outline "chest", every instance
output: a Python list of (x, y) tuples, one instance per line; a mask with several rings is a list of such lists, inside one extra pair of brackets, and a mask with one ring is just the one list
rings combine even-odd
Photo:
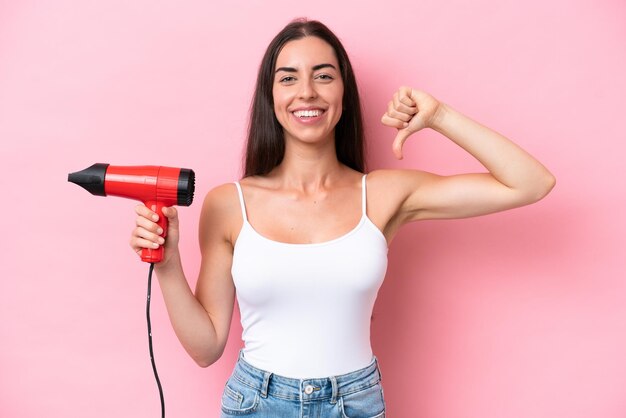
[(246, 209), (248, 221), (259, 234), (269, 239), (280, 242), (296, 244), (301, 243), (305, 244), (325, 242), (341, 236), (354, 229), (363, 216), (363, 211), (360, 196), (354, 193), (342, 194), (337, 193), (333, 196), (318, 195), (314, 196), (275, 195), (270, 199), (251, 199), (246, 204)]
[(369, 300), (377, 291), (382, 283), (387, 268), (387, 247), (383, 235), (364, 217), (358, 225), (346, 234), (333, 240), (315, 244), (290, 244), (273, 241), (259, 235), (248, 223), (243, 227), (233, 253), (232, 274), (239, 298), (247, 303), (260, 306), (272, 303), (283, 305), (295, 304), (294, 308), (309, 303), (316, 304), (331, 297), (345, 302)]

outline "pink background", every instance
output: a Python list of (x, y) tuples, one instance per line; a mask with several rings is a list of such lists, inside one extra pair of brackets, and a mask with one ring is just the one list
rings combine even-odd
[[(43, 1), (0, 1), (0, 180), (2, 221), (0, 299), (0, 417), (158, 417), (159, 399), (149, 363), (144, 313), (147, 265), (139, 262), (126, 243), (134, 223), (133, 200), (97, 198), (66, 182), (67, 174), (101, 161), (121, 165), (158, 164), (193, 168), (197, 175), (197, 202), (182, 210), (182, 247), (187, 275), (194, 284), (199, 265), (197, 223), (202, 197), (212, 186), (238, 179), (240, 157), (256, 70), (267, 42), (294, 16), (322, 19), (342, 38), (353, 60), (362, 91), (372, 167), (413, 167), (445, 173), (482, 169), (475, 161), (433, 131), (421, 132), (407, 144), (403, 162), (395, 161), (389, 145), (395, 134), (378, 122), (394, 89), (404, 84), (424, 89), (464, 113), (510, 137), (537, 156), (554, 172), (559, 182), (551, 195), (537, 205), (487, 217), (454, 221), (427, 222), (406, 227), (391, 245), (389, 270), (374, 312), (372, 343), (381, 363), (389, 417), (482, 418), (623, 418), (626, 414), (626, 369), (625, 194), (623, 110), (626, 93), (626, 5), (619, 0), (493, 1), (293, 2), (231, 1)], [(152, 304), (155, 354), (165, 392), (168, 417), (217, 417), (221, 392), (241, 345), (238, 310), (225, 356), (207, 370), (197, 367), (180, 346), (168, 322), (158, 287)]]

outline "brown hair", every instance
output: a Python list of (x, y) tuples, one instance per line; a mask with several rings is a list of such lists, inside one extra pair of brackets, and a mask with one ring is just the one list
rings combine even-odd
[(244, 177), (267, 174), (282, 162), (285, 150), (283, 129), (275, 116), (272, 91), (274, 79), (274, 72), (277, 58), (284, 45), (288, 42), (310, 36), (315, 36), (325, 41), (334, 49), (339, 65), (344, 88), (342, 115), (335, 128), (335, 142), (337, 157), (340, 162), (360, 172), (365, 172), (365, 150), (362, 117), (359, 96), (355, 76), (346, 51), (334, 33), (319, 21), (300, 19), (293, 21), (280, 31), (270, 43), (261, 61), (251, 108), (244, 165)]

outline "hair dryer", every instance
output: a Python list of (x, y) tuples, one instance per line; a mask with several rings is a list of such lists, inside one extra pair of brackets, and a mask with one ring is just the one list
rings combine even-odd
[[(142, 201), (150, 210), (154, 208), (159, 217), (158, 224), (163, 230), (161, 236), (166, 237), (168, 225), (167, 219), (162, 212), (162, 208), (174, 205), (190, 206), (194, 198), (195, 178), (194, 170), (160, 166), (114, 166), (107, 164), (97, 163), (85, 169), (68, 175), (68, 181), (79, 185), (94, 195), (101, 196), (118, 196)], [(163, 259), (163, 246), (156, 249), (143, 249), (141, 255), (142, 261), (156, 263)]]

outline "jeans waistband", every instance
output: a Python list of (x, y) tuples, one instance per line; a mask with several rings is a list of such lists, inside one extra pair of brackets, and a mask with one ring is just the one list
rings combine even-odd
[(373, 356), (372, 362), (364, 368), (346, 374), (321, 378), (299, 379), (282, 376), (254, 367), (243, 358), (243, 352), (240, 351), (238, 360), (231, 377), (243, 384), (259, 391), (262, 397), (273, 396), (278, 398), (304, 401), (311, 400), (321, 400), (330, 399), (330, 403), (335, 403), (338, 397), (362, 390), (378, 383), (382, 379), (377, 358)]

